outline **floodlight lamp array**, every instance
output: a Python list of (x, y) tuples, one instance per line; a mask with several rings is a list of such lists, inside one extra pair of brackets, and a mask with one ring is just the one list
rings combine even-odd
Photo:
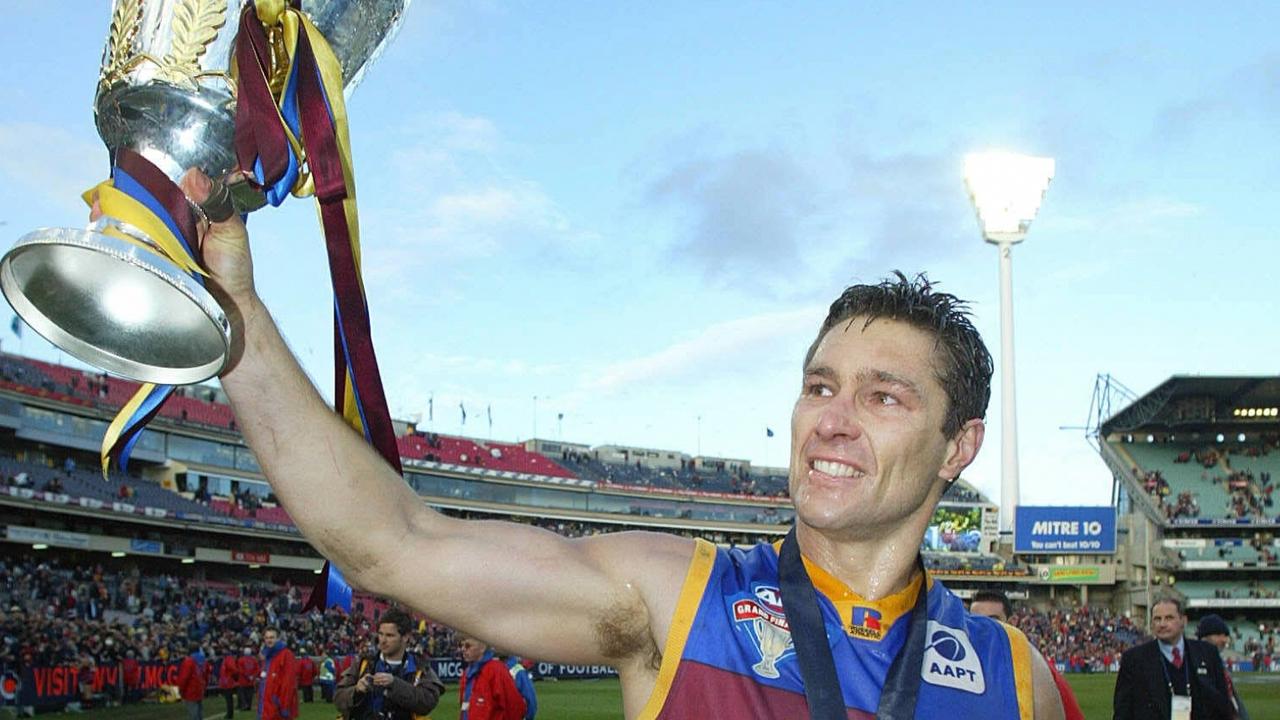
[(1055, 170), (1054, 159), (1000, 152), (966, 154), (964, 172), (966, 188), (976, 212), (985, 240), (998, 244), (1013, 244), (1023, 239), (1037, 213)]

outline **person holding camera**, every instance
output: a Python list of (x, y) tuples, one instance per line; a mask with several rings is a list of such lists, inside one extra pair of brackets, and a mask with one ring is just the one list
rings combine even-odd
[(434, 709), (444, 688), (443, 684), (427, 662), (408, 650), (411, 619), (405, 612), (392, 608), (379, 617), (376, 636), (378, 652), (361, 657), (343, 672), (334, 691), (333, 702), (345, 720), (413, 720), (413, 716), (424, 716)]

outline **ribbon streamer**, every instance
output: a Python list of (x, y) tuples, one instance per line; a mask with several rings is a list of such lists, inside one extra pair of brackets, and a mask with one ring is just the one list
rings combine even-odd
[[(279, 204), (287, 195), (315, 197), (324, 230), (333, 290), (335, 379), (334, 408), (350, 426), (357, 430), (398, 474), (403, 471), (372, 341), (368, 307), (360, 271), (359, 225), (340, 64), (320, 32), (298, 8), (297, 0), (258, 0), (244, 6), (234, 56), (233, 74), (238, 85), (235, 143), (239, 167), (252, 170), (254, 180), (273, 204)], [(309, 604), (323, 609), (337, 604), (351, 611), (351, 591), (338, 568), (327, 561)], [(278, 91), (272, 88), (274, 50), (283, 48), (290, 66)]]
[[(319, 31), (292, 1), (262, 0), (246, 5), (241, 15), (233, 72), (238, 86), (235, 145), (240, 168), (253, 168), (254, 180), (275, 204), (287, 194), (315, 196), (324, 228), (334, 294), (335, 411), (360, 432), (398, 473), (402, 468), (372, 342), (367, 303), (360, 273), (359, 228), (340, 64)], [(282, 45), (290, 66), (279, 92), (272, 90), (272, 47), (279, 51)]]
[[(150, 245), (115, 227), (106, 227), (103, 232), (162, 255), (202, 284), (207, 273), (193, 248), (198, 247), (195, 215), (181, 189), (151, 162), (131, 149), (119, 148), (115, 154), (111, 178), (86, 192), (83, 197), (90, 204), (96, 199), (104, 215), (136, 228), (155, 243)], [(105, 432), (100, 451), (101, 468), (105, 479), (113, 465), (125, 471), (133, 449), (143, 430), (159, 411), (173, 390), (173, 386), (144, 383), (117, 413)]]

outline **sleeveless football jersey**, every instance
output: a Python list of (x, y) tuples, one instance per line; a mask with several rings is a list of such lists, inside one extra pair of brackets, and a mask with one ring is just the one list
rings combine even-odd
[[(800, 720), (808, 717), (802, 679), (780, 597), (776, 545), (762, 544), (750, 549), (722, 550), (700, 539), (679, 598), (655, 688), (639, 717), (643, 720), (681, 720), (695, 718), (783, 718)], [(928, 638), (915, 717), (920, 720), (979, 718), (983, 720), (1029, 720), (1033, 715), (1030, 645), (1021, 631), (986, 618), (969, 616), (961, 600), (930, 578), (917, 577), (901, 592), (875, 602), (863, 600), (828, 573), (805, 560), (805, 566), (815, 586), (850, 720), (873, 720), (889, 667), (908, 634), (910, 613), (920, 582), (927, 582)]]

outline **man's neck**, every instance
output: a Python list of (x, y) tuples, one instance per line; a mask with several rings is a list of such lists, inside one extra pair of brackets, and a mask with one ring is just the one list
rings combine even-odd
[(401, 650), (398, 654), (392, 655), (385, 653), (380, 653), (383, 660), (389, 663), (399, 664), (404, 661), (405, 651)]
[(916, 559), (919, 553), (921, 533), (907, 523), (889, 532), (887, 536), (872, 538), (838, 537), (797, 522), (797, 540), (804, 558), (822, 568), (864, 599), (879, 600), (906, 588), (914, 575)]

